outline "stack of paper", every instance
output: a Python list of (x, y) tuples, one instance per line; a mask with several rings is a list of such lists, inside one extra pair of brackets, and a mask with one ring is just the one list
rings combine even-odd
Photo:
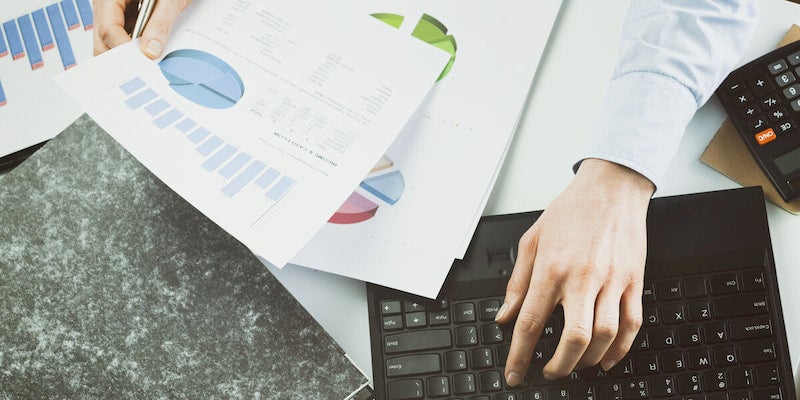
[(454, 260), (463, 257), (507, 152), (538, 64), (561, 5), (561, 0), (504, 2), (502, 7), (488, 1), (443, 0), (432, 2), (373, 0), (351, 0), (347, 9), (370, 15), (405, 34), (443, 50), (451, 56), (434, 89), (387, 153), (355, 190), (347, 201), (292, 263), (372, 282), (429, 297), (436, 296)]

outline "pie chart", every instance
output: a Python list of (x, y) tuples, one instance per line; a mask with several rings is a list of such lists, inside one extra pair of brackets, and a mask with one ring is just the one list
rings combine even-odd
[(191, 49), (181, 49), (172, 52), (165, 57), (159, 64), (162, 73), (168, 81), (171, 88), (188, 100), (201, 106), (214, 109), (226, 109), (235, 105), (242, 97), (244, 93), (244, 84), (238, 73), (227, 63), (221, 59), (207, 52)]
[(395, 166), (393, 161), (384, 155), (371, 171), (367, 178), (361, 182), (358, 189), (352, 193), (346, 201), (328, 221), (335, 224), (354, 224), (368, 220), (375, 216), (382, 202), (387, 205), (395, 205), (400, 199), (406, 187), (402, 173)]
[[(454, 35), (448, 35), (448, 28), (437, 19), (427, 14), (423, 14), (412, 32), (412, 36), (443, 50), (451, 55), (449, 62), (436, 81), (442, 80), (451, 71), (456, 59), (457, 44)], [(399, 29), (404, 22), (405, 17), (401, 15), (388, 13), (377, 13), (371, 15), (375, 18), (391, 26)]]

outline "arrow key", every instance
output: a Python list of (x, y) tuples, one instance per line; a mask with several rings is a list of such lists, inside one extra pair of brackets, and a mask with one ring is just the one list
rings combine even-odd
[(401, 305), (400, 301), (394, 300), (389, 300), (380, 302), (381, 315), (388, 315), (397, 314), (401, 313)]
[(414, 312), (412, 313), (406, 313), (405, 316), (406, 328), (413, 328), (424, 327), (427, 325), (426, 312)]
[(421, 311), (425, 310), (425, 307), (422, 301), (414, 301), (408, 300), (404, 302), (404, 306), (405, 312), (412, 312)]

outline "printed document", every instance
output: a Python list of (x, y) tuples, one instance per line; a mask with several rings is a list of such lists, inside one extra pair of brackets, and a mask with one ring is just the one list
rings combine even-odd
[[(496, 2), (477, 0), (440, 0), (433, 2), (385, 0), (347, 0), (345, 8), (356, 14), (367, 14), (384, 23), (385, 30), (401, 32), (431, 46), (445, 50), (451, 57), (426, 101), (385, 155), (359, 184), (348, 199), (312, 241), (291, 262), (295, 264), (368, 281), (429, 297), (436, 295), (454, 259), (463, 257), (508, 149), (535, 73), (561, 5), (561, 0), (509, 1), (498, 7)], [(340, 249), (347, 257), (331, 256), (332, 249)]]
[(160, 179), (268, 263), (283, 267), (334, 213), (385, 152), (428, 93), (451, 57), (447, 52), (384, 28), (384, 23), (367, 15), (351, 13), (347, 8), (313, 2), (236, 0), (229, 2), (194, 2), (176, 25), (162, 59), (155, 63), (141, 54), (136, 42), (119, 47), (58, 77), (63, 89), (75, 96), (88, 114)]

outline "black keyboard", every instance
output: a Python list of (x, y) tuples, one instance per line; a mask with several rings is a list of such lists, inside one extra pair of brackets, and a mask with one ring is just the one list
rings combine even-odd
[(795, 42), (775, 50), (733, 71), (725, 80), (716, 93), (739, 133), (762, 170), (778, 191), (784, 200), (788, 201), (800, 197), (800, 131), (798, 127), (800, 121), (800, 42)]
[[(653, 399), (754, 400), (795, 400), (779, 298), (762, 201), (731, 207), (708, 209), (721, 198), (740, 202), (742, 196), (761, 198), (759, 188), (707, 194), (655, 200), (649, 217), (650, 245), (643, 300), (643, 326), (629, 354), (607, 373), (597, 366), (576, 371), (556, 381), (545, 381), (540, 370), (553, 355), (564, 323), (560, 308), (551, 316), (534, 351), (530, 368), (524, 382), (515, 388), (505, 384), (503, 376), (513, 327), (499, 325), (493, 321), (502, 302), (507, 279), (513, 266), (514, 244), (538, 214), (491, 217), (483, 219), (466, 259), (456, 263), (438, 300), (429, 300), (374, 285), (368, 287), (376, 396), (380, 399), (559, 400)], [(700, 219), (683, 228), (658, 225), (676, 222), (674, 213)], [(716, 224), (703, 230), (713, 236), (681, 237), (702, 227), (705, 222)], [(671, 246), (679, 247), (673, 257), (661, 257)], [(738, 213), (738, 217), (720, 225), (720, 221)], [(713, 253), (695, 254), (702, 247)], [(743, 249), (738, 242), (750, 242)]]

